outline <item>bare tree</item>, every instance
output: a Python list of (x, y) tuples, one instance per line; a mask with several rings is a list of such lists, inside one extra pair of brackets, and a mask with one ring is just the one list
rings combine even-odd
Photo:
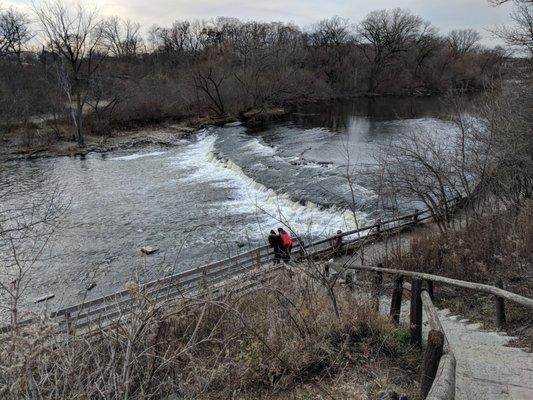
[(372, 93), (375, 92), (379, 82), (378, 78), (383, 71), (393, 60), (406, 52), (413, 43), (417, 41), (428, 32), (429, 24), (418, 16), (412, 14), (410, 11), (398, 8), (391, 10), (382, 10), (374, 11), (367, 15), (365, 19), (358, 24), (357, 31), (362, 41), (361, 47), (366, 58), (370, 64), (370, 69), (368, 79), (368, 91)]
[(102, 39), (111, 54), (115, 57), (132, 57), (138, 55), (144, 46), (143, 39), (140, 33), (141, 25), (128, 19), (121, 19), (115, 16), (114, 17), (110, 17), (102, 21), (100, 28), (102, 32)]
[(106, 51), (102, 39), (102, 30), (98, 29), (99, 23), (98, 16), (95, 10), (88, 9), (80, 4), (73, 10), (60, 0), (47, 0), (42, 3), (40, 7), (36, 7), (35, 11), (43, 29), (44, 39), (51, 50), (59, 56), (59, 68), (65, 81), (64, 87), (73, 98), (76, 107), (71, 111), (76, 130), (77, 143), (81, 148), (85, 145), (83, 126), (83, 108), (87, 101), (88, 83), (99, 67)]
[(34, 277), (36, 264), (43, 258), (44, 251), (61, 218), (68, 206), (58, 185), (53, 184), (47, 189), (38, 188), (44, 183), (39, 180), (31, 182), (16, 182), (8, 176), (4, 176), (0, 185), (0, 297), (2, 301), (2, 311), (7, 312), (11, 325), (16, 328), (20, 320), (21, 304), (27, 298), (29, 285)]
[(33, 35), (30, 29), (30, 19), (24, 14), (14, 10), (15, 9), (11, 8), (4, 11), (0, 10), (0, 58), (13, 55), (20, 61), (21, 54), (25, 46), (31, 39)]
[(529, 198), (533, 197), (533, 150), (531, 109), (533, 109), (533, 100), (530, 83), (514, 87), (513, 92), (497, 95), (485, 94), (476, 112), (487, 122), (485, 131), (475, 131), (477, 139), (487, 151), (490, 163), (484, 167), (484, 185), (479, 187), (479, 195), (489, 199), (496, 198), (499, 203), (518, 211)]
[(197, 20), (195, 21), (176, 21), (168, 28), (157, 26), (152, 27), (150, 31), (150, 37), (154, 47), (160, 51), (171, 53), (195, 52), (201, 49), (203, 42), (202, 37), (205, 36), (205, 22)]
[[(514, 23), (512, 26), (503, 26), (495, 29), (494, 33), (505, 41), (510, 46), (516, 49), (526, 52), (530, 57), (533, 56), (533, 1), (525, 1), (515, 0), (515, 6), (510, 16)], [(498, 1), (495, 5), (503, 4), (503, 1)]]
[(438, 132), (431, 132), (422, 130), (405, 134), (383, 147), (378, 159), (386, 189), (386, 196), (396, 198), (395, 202), (401, 205), (414, 200), (422, 204), (433, 216), (441, 231), (445, 231), (452, 223), (451, 207), (456, 199), (471, 195), (482, 178), (482, 168), (477, 168), (478, 165), (488, 165), (488, 152), (481, 141), (477, 141), (477, 135), (480, 131), (474, 128), (476, 123), (458, 113), (456, 122), (458, 127), (457, 132), (445, 142)]
[(198, 68), (193, 73), (193, 79), (196, 90), (202, 94), (206, 100), (208, 108), (215, 113), (219, 117), (227, 116), (223, 92), (223, 86), (228, 77), (228, 76), (221, 66), (215, 65), (212, 61), (208, 61), (206, 66)]
[(320, 21), (311, 27), (310, 40), (312, 45), (317, 47), (326, 46), (340, 46), (348, 43), (354, 40), (353, 27), (348, 19), (336, 16), (332, 18)]
[(497, 6), (510, 2), (514, 2), (518, 4), (533, 4), (533, 0), (489, 0), (489, 3), (493, 5)]
[(462, 55), (476, 50), (478, 42), (481, 40), (481, 35), (476, 31), (472, 29), (464, 29), (460, 30), (453, 30), (447, 35), (446, 40), (448, 44), (452, 50), (456, 55)]

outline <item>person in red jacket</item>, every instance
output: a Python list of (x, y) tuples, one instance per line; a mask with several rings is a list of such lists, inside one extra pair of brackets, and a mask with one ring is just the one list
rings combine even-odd
[(281, 246), (282, 252), (284, 256), (283, 258), (285, 262), (290, 260), (290, 256), (292, 249), (292, 240), (290, 236), (282, 227), (278, 228), (279, 238), (280, 236)]

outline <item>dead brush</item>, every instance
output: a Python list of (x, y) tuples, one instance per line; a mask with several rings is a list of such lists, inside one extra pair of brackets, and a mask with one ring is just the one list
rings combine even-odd
[(481, 217), (477, 219), (469, 221), (468, 225), (443, 233), (424, 234), (413, 238), (409, 251), (402, 249), (390, 253), (383, 259), (384, 265), (395, 268), (400, 268), (438, 274), (460, 279), (492, 284), (497, 275), (508, 277), (517, 276), (527, 277), (533, 261), (533, 205), (529, 204), (517, 215), (505, 212)]
[[(514, 210), (496, 212), (472, 219), (453, 230), (443, 233), (425, 234), (416, 237), (412, 240), (410, 250), (395, 251), (388, 254), (382, 261), (385, 267), (412, 270), (446, 276), (457, 279), (495, 285), (498, 279), (502, 279), (504, 287), (508, 290), (527, 297), (533, 297), (533, 283), (531, 273), (533, 261), (533, 203), (529, 202), (516, 214)], [(438, 291), (442, 306), (450, 307), (467, 316), (479, 316), (491, 326), (494, 316), (494, 300), (491, 296), (473, 293), (469, 291), (442, 286)], [(507, 307), (507, 319), (510, 331), (519, 325), (523, 327), (531, 327), (533, 322), (528, 312), (522, 307), (509, 303)]]
[[(406, 370), (413, 372), (416, 361), (409, 358), (408, 336), (405, 328), (393, 326), (387, 318), (376, 315), (370, 304), (348, 290), (337, 290), (339, 317), (335, 314), (326, 289), (306, 274), (296, 273), (290, 276), (282, 274), (267, 284), (260, 285), (247, 292), (229, 293), (217, 299), (198, 299), (184, 298), (177, 304), (165, 308), (151, 303), (140, 295), (127, 323), (99, 329), (90, 336), (85, 335), (57, 336), (47, 319), (7, 335), (0, 344), (0, 397), (7, 399), (34, 398), (78, 399), (101, 398), (147, 399), (175, 395), (179, 398), (257, 398), (289, 391), (302, 384), (310, 384), (323, 396), (331, 398), (330, 388), (322, 382), (349, 368), (363, 371), (361, 385), (376, 381), (380, 386), (399, 374), (403, 376), (392, 382), (409, 390), (410, 379), (405, 379)], [(390, 374), (384, 366), (396, 366), (396, 373)]]

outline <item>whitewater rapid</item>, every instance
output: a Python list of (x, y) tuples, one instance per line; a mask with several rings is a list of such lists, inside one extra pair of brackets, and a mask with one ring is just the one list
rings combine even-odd
[[(329, 208), (320, 207), (309, 201), (303, 202), (293, 201), (288, 194), (276, 192), (255, 181), (243, 172), (242, 168), (232, 161), (218, 158), (215, 153), (215, 144), (217, 140), (217, 134), (208, 130), (198, 133), (196, 141), (186, 146), (173, 163), (176, 169), (187, 173), (178, 179), (183, 183), (214, 186), (230, 189), (231, 197), (215, 203), (209, 203), (210, 212), (218, 212), (230, 216), (247, 216), (244, 220), (245, 225), (239, 227), (239, 235), (252, 240), (263, 240), (270, 230), (285, 225), (302, 237), (315, 238), (335, 233), (339, 229), (344, 230), (353, 229), (355, 225), (353, 215), (348, 212), (333, 207)], [(245, 150), (260, 153), (265, 156), (275, 157), (276, 149), (265, 145), (256, 138), (252, 138), (243, 146)], [(359, 212), (357, 217), (360, 224), (364, 221), (366, 214)]]
[(111, 158), (110, 161), (120, 161), (120, 160), (124, 161), (128, 161), (135, 160), (147, 157), (151, 157), (158, 156), (165, 154), (165, 152), (163, 151), (154, 151), (156, 152), (142, 153), (137, 153), (130, 155), (115, 157)]

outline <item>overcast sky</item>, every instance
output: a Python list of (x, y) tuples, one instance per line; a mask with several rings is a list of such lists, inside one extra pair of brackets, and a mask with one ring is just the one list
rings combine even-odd
[[(491, 7), (486, 0), (405, 0), (401, 1), (383, 0), (272, 0), (265, 1), (244, 0), (87, 0), (83, 2), (95, 4), (102, 15), (116, 15), (140, 22), (146, 29), (154, 24), (167, 25), (177, 19), (206, 19), (219, 16), (235, 17), (247, 20), (251, 19), (267, 21), (278, 21), (293, 22), (303, 27), (307, 26), (319, 20), (336, 15), (348, 18), (354, 22), (361, 20), (368, 12), (378, 9), (399, 7), (406, 8), (428, 20), (444, 34), (453, 29), (474, 28), (482, 34), (484, 44), (490, 46), (498, 43), (487, 30), (494, 26), (509, 23), (510, 5)], [(22, 10), (31, 8), (32, 0), (0, 0), (0, 6), (13, 6)], [(76, 0), (65, 0), (69, 3), (75, 4)], [(34, 0), (35, 4), (39, 5), (39, 0)]]

